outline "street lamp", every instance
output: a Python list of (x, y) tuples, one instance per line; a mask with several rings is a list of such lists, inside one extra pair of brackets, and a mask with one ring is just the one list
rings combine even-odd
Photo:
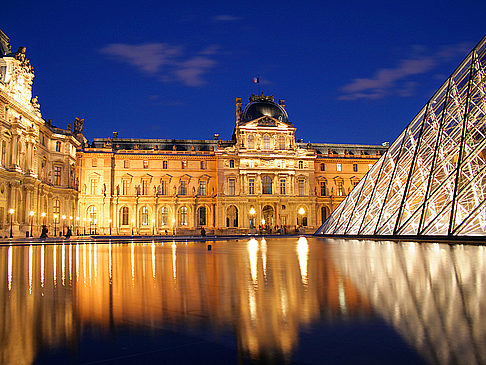
[(93, 222), (94, 222), (94, 233), (96, 236), (97, 232), (96, 233), (97, 225), (97, 219), (95, 218)]
[(249, 211), (250, 217), (251, 215), (250, 222), (250, 228), (253, 228), (254, 226), (254, 216), (256, 213), (255, 209), (252, 206)]
[(305, 209), (302, 207), (300, 207), (298, 211), (298, 213), (300, 216), (300, 225), (303, 226), (303, 217), (305, 213)]
[(29, 214), (31, 222), (30, 227), (30, 237), (33, 237), (33, 217), (35, 213), (33, 212), (35, 211), (30, 211)]
[(83, 218), (83, 225), (84, 235), (86, 235), (86, 218)]
[(78, 216), (77, 215), (76, 220), (77, 236), (79, 236), (79, 225), (80, 217)]
[(131, 225), (132, 237), (134, 234), (133, 228), (134, 222), (133, 218), (131, 221)]
[(89, 224), (89, 233), (91, 236), (92, 232), (92, 218), (90, 217), (88, 218)]
[(173, 234), (175, 237), (175, 231), (176, 233), (175, 226), (176, 220), (174, 217), (172, 220), (173, 230)]
[(71, 215), (69, 218), (69, 228), (73, 230), (74, 232), (73, 220), (72, 222), (73, 218)]
[(41, 215), (43, 221), (43, 225), (45, 225), (45, 221), (46, 213), (44, 212), (42, 212)]
[(12, 208), (10, 208), (8, 212), (10, 215), (10, 238), (13, 238), (13, 219), (14, 209)]
[(62, 215), (63, 224), (62, 227), (62, 235), (66, 234), (65, 233), (64, 230), (65, 232), (65, 223), (66, 215)]
[(155, 219), (152, 219), (152, 232), (154, 236), (155, 234)]
[(54, 224), (55, 228), (54, 232), (54, 236), (56, 236), (57, 228), (57, 223), (58, 215), (56, 214), (54, 214)]
[(111, 237), (112, 229), (112, 219), (109, 219), (109, 233)]

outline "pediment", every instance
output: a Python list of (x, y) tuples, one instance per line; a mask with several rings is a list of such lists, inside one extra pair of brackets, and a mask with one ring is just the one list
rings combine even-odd
[(289, 124), (286, 123), (269, 116), (264, 116), (259, 118), (252, 121), (245, 123), (244, 127), (256, 128), (261, 127), (269, 128), (267, 127), (284, 128), (290, 128)]

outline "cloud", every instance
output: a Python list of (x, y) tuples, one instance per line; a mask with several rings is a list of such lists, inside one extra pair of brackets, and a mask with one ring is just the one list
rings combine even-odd
[(239, 17), (234, 16), (226, 14), (219, 14), (221, 15), (216, 15), (212, 17), (212, 20), (218, 22), (227, 22), (236, 21), (240, 19)]
[(378, 99), (391, 95), (398, 95), (402, 97), (412, 96), (417, 87), (417, 83), (408, 79), (412, 76), (426, 73), (432, 70), (443, 61), (465, 54), (471, 49), (471, 43), (461, 43), (454, 45), (449, 45), (442, 47), (434, 53), (429, 51), (426, 46), (418, 45), (413, 45), (410, 51), (411, 57), (405, 59), (399, 60), (397, 66), (390, 68), (383, 68), (376, 71), (371, 77), (354, 79), (340, 88), (339, 100)]
[(181, 48), (176, 46), (171, 46), (164, 43), (150, 43), (138, 45), (118, 44), (111, 44), (101, 49), (100, 53), (115, 57), (120, 60), (138, 68), (144, 72), (153, 73), (157, 73), (162, 66), (171, 63), (172, 59), (181, 53)]
[(215, 45), (211, 45), (198, 52), (193, 56), (187, 54), (182, 46), (171, 45), (164, 43), (150, 43), (135, 45), (116, 43), (118, 44), (110, 44), (101, 49), (100, 53), (110, 56), (118, 61), (126, 63), (145, 73), (155, 75), (161, 82), (171, 82), (178, 81), (187, 86), (197, 87), (205, 84), (204, 75), (217, 64), (211, 57), (218, 53), (219, 46)]

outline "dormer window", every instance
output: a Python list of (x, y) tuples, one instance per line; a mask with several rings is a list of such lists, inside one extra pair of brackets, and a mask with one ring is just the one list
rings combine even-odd
[(279, 136), (278, 141), (279, 146), (279, 150), (285, 150), (285, 137), (283, 136)]
[(303, 169), (303, 161), (298, 161), (298, 167), (299, 169)]
[(56, 152), (61, 152), (61, 142), (59, 141), (56, 142), (56, 146), (55, 148)]
[(255, 148), (254, 139), (254, 135), (249, 135), (248, 138), (248, 149), (253, 149)]
[(232, 158), (232, 160), (229, 160), (229, 166), (230, 168), (234, 168), (235, 166), (235, 162)]

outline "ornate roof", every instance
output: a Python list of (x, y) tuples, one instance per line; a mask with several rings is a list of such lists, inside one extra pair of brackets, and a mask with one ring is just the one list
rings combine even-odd
[(260, 118), (264, 116), (268, 116), (276, 119), (285, 123), (289, 123), (288, 116), (284, 108), (280, 105), (274, 102), (274, 96), (266, 96), (262, 93), (261, 95), (252, 95), (242, 114), (242, 122), (246, 122), (254, 120)]

